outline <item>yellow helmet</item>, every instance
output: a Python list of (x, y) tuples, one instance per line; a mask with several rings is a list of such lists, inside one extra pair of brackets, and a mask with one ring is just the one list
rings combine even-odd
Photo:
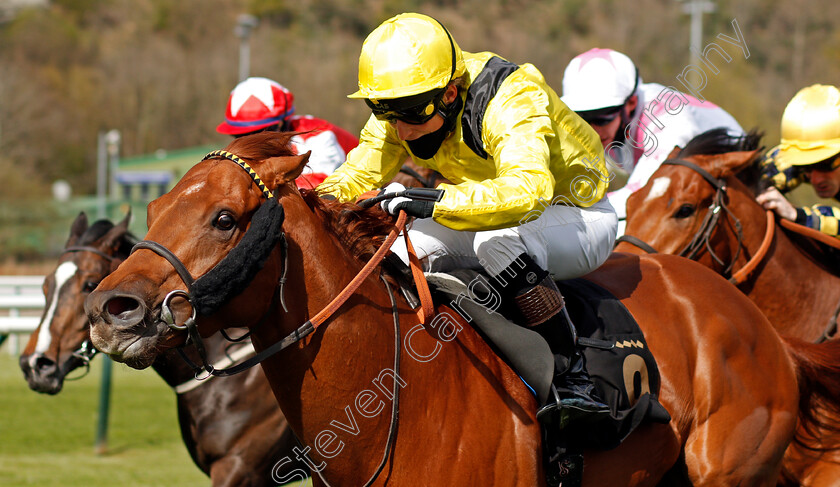
[(368, 35), (363, 44), (359, 61), (359, 90), (347, 97), (372, 100), (400, 98), (423, 93), (436, 89), (444, 88), (451, 80), (460, 76), (466, 71), (462, 51), (443, 25), (435, 19), (422, 14), (404, 13), (385, 21)]
[(782, 116), (781, 129), (781, 143), (779, 147), (778, 160), (780, 164), (799, 166), (814, 164), (840, 153), (840, 90), (834, 86), (816, 84), (800, 90), (788, 104)]

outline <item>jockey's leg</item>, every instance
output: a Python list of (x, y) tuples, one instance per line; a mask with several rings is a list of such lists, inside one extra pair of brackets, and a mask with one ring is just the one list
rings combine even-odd
[[(559, 407), (564, 411), (560, 418), (594, 414), (596, 418), (609, 410), (594, 394), (594, 387), (587, 373), (583, 357), (575, 346), (576, 330), (566, 311), (563, 299), (553, 279), (567, 279), (582, 276), (600, 266), (609, 256), (615, 237), (617, 219), (612, 208), (605, 199), (589, 208), (576, 208), (557, 205), (546, 208), (539, 217), (517, 227), (476, 233), (475, 238), (476, 255), (502, 293), (504, 300), (515, 303), (514, 308), (521, 313), (520, 322), (538, 332), (547, 339), (555, 356), (558, 391), (560, 396)], [(551, 417), (550, 410), (558, 407), (556, 402), (543, 412)]]
[[(427, 272), (443, 272), (465, 268), (480, 269), (479, 261), (473, 249), (473, 241), (475, 232), (452, 230), (429, 219), (417, 219), (412, 222), (409, 236), (416, 253), (423, 265), (423, 270)], [(390, 249), (399, 256), (404, 263), (408, 264), (408, 257), (404, 238), (401, 234)]]
[[(555, 383), (557, 398), (549, 398), (549, 403), (539, 411), (538, 417), (558, 420), (563, 426), (567, 421), (581, 419), (585, 416), (597, 416), (609, 413), (609, 407), (598, 398), (586, 369), (584, 357), (576, 348), (576, 330), (566, 311), (562, 295), (547, 271), (539, 266), (524, 252), (507, 268), (492, 279), (493, 286), (500, 290), (504, 300), (512, 300), (520, 314), (518, 323), (537, 332), (547, 340), (555, 358)], [(560, 418), (553, 417), (559, 407)]]

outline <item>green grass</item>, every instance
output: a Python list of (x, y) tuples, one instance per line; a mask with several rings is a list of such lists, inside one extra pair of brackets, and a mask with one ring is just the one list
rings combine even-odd
[(210, 480), (193, 464), (181, 440), (177, 421), (174, 394), (152, 370), (136, 371), (119, 364), (113, 364), (111, 405), (108, 435), (107, 452), (101, 456), (94, 453), (94, 445), (103, 359), (99, 356), (93, 363), (90, 374), (80, 381), (66, 382), (61, 393), (53, 397), (30, 391), (14, 358), (4, 346), (0, 351), (0, 486), (43, 486), (52, 485), (89, 487), (122, 485), (129, 486), (208, 486)]
[[(113, 362), (107, 452), (98, 456), (94, 448), (103, 362), (103, 356), (94, 360), (89, 375), (78, 381), (67, 381), (59, 395), (50, 396), (30, 391), (19, 368), (17, 357), (9, 354), (8, 344), (0, 348), (0, 487), (36, 486), (87, 487), (107, 487), (210, 486), (210, 480), (194, 465), (181, 439), (177, 418), (174, 393), (152, 369), (138, 371)], [(311, 485), (308, 481), (288, 485), (301, 487)]]

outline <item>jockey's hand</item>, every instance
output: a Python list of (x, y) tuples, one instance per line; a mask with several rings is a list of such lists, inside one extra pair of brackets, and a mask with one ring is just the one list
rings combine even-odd
[[(383, 200), (380, 204), (385, 211), (392, 215), (398, 215), (400, 210), (404, 211), (410, 216), (418, 218), (429, 218), (433, 215), (434, 209), (435, 201), (423, 200), (419, 200), (401, 196)], [(384, 189), (382, 194), (397, 193), (403, 192), (407, 189), (400, 183), (391, 183)]]
[(770, 187), (756, 197), (756, 201), (764, 207), (765, 209), (774, 211), (781, 217), (791, 221), (795, 221), (797, 216), (796, 208), (774, 187)]

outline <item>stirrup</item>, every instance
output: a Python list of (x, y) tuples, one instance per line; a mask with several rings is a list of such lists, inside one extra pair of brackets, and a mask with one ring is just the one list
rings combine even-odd
[[(559, 394), (554, 384), (550, 386), (552, 396), (547, 404), (539, 408), (536, 415), (538, 421), (544, 424), (556, 426), (558, 430), (562, 430), (572, 423), (591, 423), (600, 421), (609, 417), (611, 411), (606, 404), (600, 403), (602, 407), (598, 407), (594, 409), (579, 399), (573, 398), (561, 399)], [(599, 404), (594, 398), (590, 404)]]
[[(553, 413), (559, 409), (560, 405), (560, 399), (559, 394), (554, 384), (550, 384), (550, 392), (553, 397), (550, 397), (548, 403), (542, 407), (538, 408), (536, 416), (539, 422), (549, 424), (553, 423)], [(562, 429), (566, 425), (564, 424), (558, 429)]]

